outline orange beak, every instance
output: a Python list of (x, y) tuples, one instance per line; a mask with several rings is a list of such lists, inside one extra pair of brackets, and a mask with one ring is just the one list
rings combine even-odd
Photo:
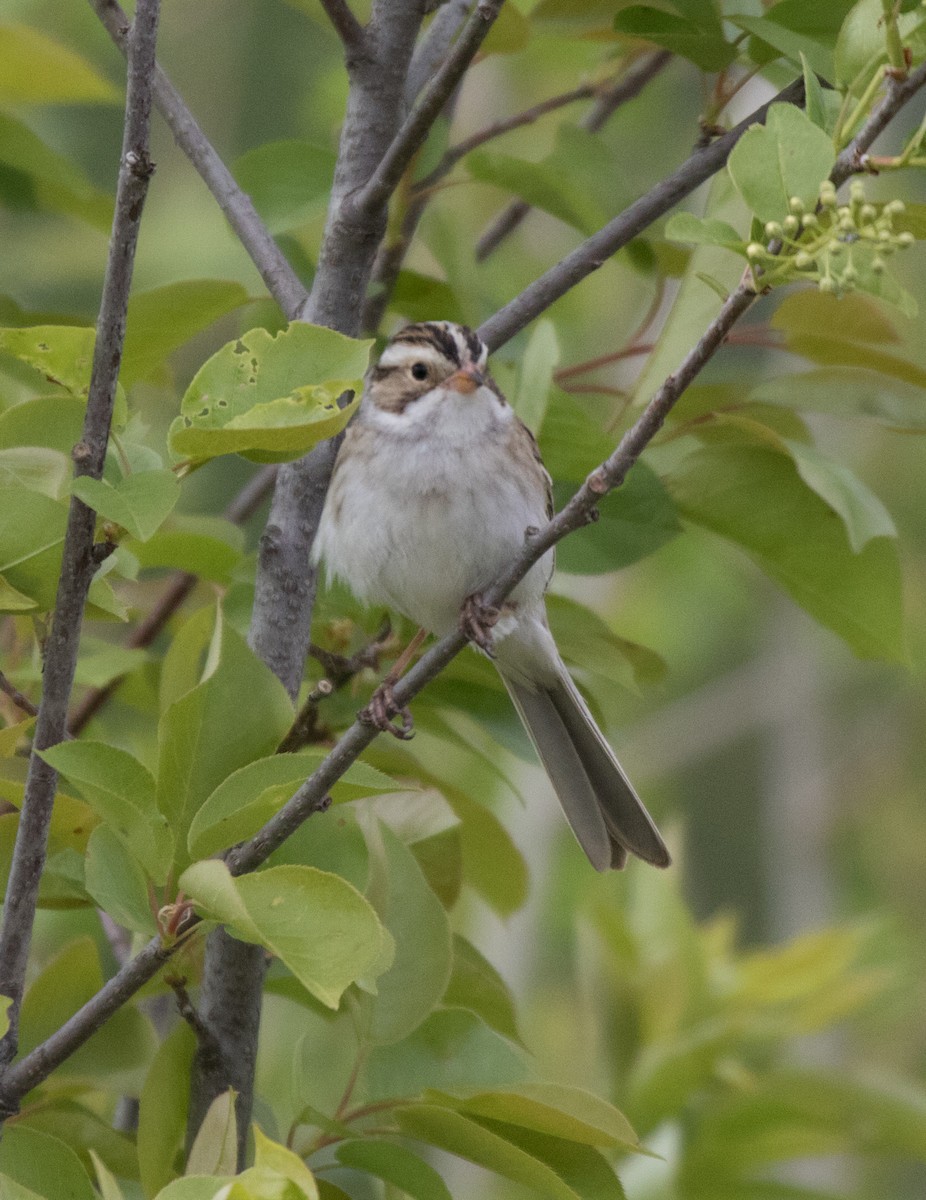
[(485, 376), (476, 365), (470, 364), (463, 367), (448, 378), (444, 385), (447, 389), (463, 394), (470, 394), (477, 390), (485, 381)]

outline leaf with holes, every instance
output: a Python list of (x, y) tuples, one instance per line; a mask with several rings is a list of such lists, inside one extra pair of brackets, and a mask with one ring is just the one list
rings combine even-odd
[[(169, 442), (174, 456), (200, 462), (231, 452), (262, 462), (287, 461), (301, 456), (317, 443), (341, 431), (358, 404), (372, 341), (353, 339), (323, 327), (297, 322), (274, 336), (260, 327), (225, 345), (200, 368), (183, 397), (180, 416), (170, 425)], [(353, 401), (339, 408), (339, 396), (353, 391)]]

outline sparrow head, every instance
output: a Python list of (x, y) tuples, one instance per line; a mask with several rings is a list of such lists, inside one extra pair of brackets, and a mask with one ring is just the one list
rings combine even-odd
[(389, 412), (402, 413), (413, 403), (437, 389), (467, 395), (485, 385), (498, 392), (486, 369), (488, 349), (472, 329), (449, 322), (426, 322), (406, 326), (391, 338), (368, 378), (367, 395), (377, 407)]

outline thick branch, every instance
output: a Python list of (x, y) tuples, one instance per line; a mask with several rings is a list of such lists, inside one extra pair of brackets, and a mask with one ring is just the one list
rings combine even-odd
[(764, 122), (770, 105), (779, 102), (801, 103), (803, 96), (803, 81), (798, 79), (709, 146), (698, 150), (675, 172), (635, 202), (540, 277), (481, 326), (480, 335), (491, 349), (496, 349), (506, 342), (588, 275), (602, 266), (610, 257), (724, 166), (733, 148), (749, 127)]
[[(592, 133), (598, 132), (619, 107), (638, 96), (648, 82), (663, 70), (673, 58), (668, 52), (657, 52), (634, 64), (612, 88), (602, 94), (581, 123), (581, 127)], [(532, 208), (525, 200), (511, 201), (477, 242), (475, 256), (477, 261), (483, 261), (523, 220)]]
[(356, 50), (362, 46), (364, 41), (364, 30), (345, 0), (321, 0), (322, 5), (332, 25), (349, 53)]
[[(549, 524), (528, 539), (514, 564), (485, 592), (488, 602), (498, 604), (552, 544), (584, 524), (601, 497), (620, 483), (664, 421), (672, 406), (718, 349), (737, 320), (752, 304), (756, 296), (747, 280), (733, 292), (694, 349), (687, 356), (677, 372), (668, 377), (611, 456), (589, 476), (574, 497)], [(0, 1090), (0, 1112), (13, 1112), (19, 1100), (87, 1041), (109, 1017), (153, 977), (178, 946), (164, 947), (154, 938), (139, 954), (110, 980), (100, 992), (43, 1043), (6, 1071)], [(308, 816), (325, 807), (326, 793), (377, 734), (357, 721), (345, 733), (323, 763), (267, 825), (228, 857), (229, 866), (238, 875), (257, 868)], [(436, 644), (395, 687), (396, 701), (406, 704), (466, 645), (462, 633), (453, 633)], [(864, 153), (869, 147), (860, 134), (853, 144), (852, 155)], [(867, 125), (862, 132), (873, 139), (884, 125)], [(926, 66), (918, 74), (914, 90), (926, 84)], [(885, 100), (896, 113), (896, 97), (891, 92)], [(841, 169), (838, 163), (833, 175), (834, 183)], [(905, 89), (904, 100), (914, 93)]]
[(424, 142), (432, 126), (465, 73), (499, 13), (504, 0), (478, 0), (476, 7), (444, 62), (427, 86), (416, 108), (410, 115), (383, 156), (374, 173), (358, 194), (350, 198), (357, 211), (369, 211), (385, 203), (391, 195), (412, 159)]
[[(6, 895), (0, 939), (0, 993), (12, 999), (9, 1030), (0, 1047), (0, 1061), (7, 1064), (16, 1053), (19, 1011), (58, 775), (36, 754), (65, 738), (67, 707), (73, 683), (85, 600), (100, 559), (94, 548), (95, 512), (76, 498), (71, 499), (51, 633), (46, 643), (42, 697)], [(123, 143), (111, 239), (103, 289), (82, 439), (74, 449), (75, 474), (99, 479), (102, 475), (125, 333), (126, 313), (141, 214), (153, 168), (149, 156), (151, 90), (160, 0), (140, 0), (129, 40), (127, 91)]]
[[(180, 95), (160, 68), (156, 66), (153, 84), (154, 102), (178, 144), (207, 185), (260, 274), (269, 292), (289, 319), (298, 317), (307, 297), (306, 290), (262, 221), (247, 194), (242, 191), (190, 112)], [(127, 16), (116, 0), (89, 0), (117, 47), (125, 54), (129, 22)]]

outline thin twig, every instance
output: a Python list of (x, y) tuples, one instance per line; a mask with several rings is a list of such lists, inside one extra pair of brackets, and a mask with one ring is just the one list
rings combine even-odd
[(410, 109), (420, 92), (446, 58), (448, 52), (469, 12), (471, 0), (446, 0), (440, 6), (432, 19), (429, 27), (417, 46), (409, 66), (404, 88), (404, 97), (407, 105)]
[(363, 44), (365, 37), (363, 28), (345, 0), (321, 0), (322, 5), (333, 27), (340, 38), (345, 48), (349, 53), (355, 51)]
[(7, 695), (18, 708), (29, 717), (38, 716), (39, 708), (13, 684), (1, 670), (0, 672), (0, 691)]
[(391, 195), (408, 165), (423, 143), (438, 116), (465, 73), (499, 13), (504, 0), (478, 0), (476, 7), (442, 65), (427, 86), (417, 106), (399, 130), (370, 179), (351, 199), (351, 206), (358, 211), (372, 211), (382, 205)]
[[(591, 473), (569, 504), (544, 528), (530, 537), (516, 560), (485, 594), (487, 602), (498, 605), (530, 568), (556, 542), (585, 523), (603, 495), (620, 483), (657, 431), (673, 405), (722, 344), (736, 320), (746, 312), (756, 297), (748, 280), (734, 290), (711, 325), (676, 373), (668, 377), (608, 460)], [(7, 1070), (0, 1083), (0, 1115), (13, 1112), (22, 1096), (40, 1083), (83, 1044), (152, 977), (177, 949), (179, 944), (164, 945), (154, 937), (136, 957), (109, 980), (94, 997), (40, 1045)], [(375, 737), (374, 729), (355, 721), (321, 765), (267, 825), (227, 859), (236, 875), (256, 868), (306, 819), (323, 806), (328, 790)], [(461, 632), (443, 637), (395, 686), (395, 700), (406, 705), (466, 644)], [(852, 148), (862, 154), (869, 146), (859, 140)], [(926, 83), (926, 64), (916, 85), (917, 89)], [(184, 927), (185, 935), (197, 923), (195, 916)], [(894, 105), (897, 97), (890, 95), (884, 102)], [(906, 100), (916, 88), (904, 91)]]
[[(242, 191), (187, 107), (182, 98), (160, 67), (156, 67), (153, 83), (154, 102), (178, 144), (200, 175), (255, 265), (269, 293), (291, 321), (299, 316), (307, 298), (306, 290), (259, 216), (248, 195)], [(116, 0), (88, 0), (116, 45), (125, 54), (129, 19)]]
[(544, 115), (581, 100), (588, 99), (603, 92), (601, 86), (586, 83), (564, 93), (551, 97), (507, 118), (497, 121), (462, 140), (447, 150), (440, 161), (429, 174), (415, 183), (415, 191), (423, 191), (432, 187), (452, 169), (454, 165), (473, 150), (516, 129), (534, 123)]
[[(598, 100), (581, 123), (581, 127), (592, 133), (598, 132), (619, 107), (638, 96), (645, 86), (668, 65), (672, 58), (671, 53), (660, 51), (648, 56), (631, 66), (618, 82), (611, 88), (600, 94)], [(520, 224), (531, 209), (531, 205), (521, 199), (510, 203), (499, 215), (478, 241), (475, 252), (476, 261), (483, 261)]]
[(696, 151), (676, 171), (613, 219), (530, 285), (483, 324), (478, 332), (490, 349), (496, 349), (506, 342), (588, 275), (602, 266), (610, 257), (724, 166), (733, 148), (749, 127), (764, 122), (770, 105), (781, 102), (800, 103), (803, 97), (803, 80), (796, 80), (726, 134), (705, 148)]
[[(10, 1027), (0, 1046), (0, 1061), (5, 1065), (15, 1056), (18, 1039), (18, 1018), (58, 775), (36, 753), (62, 741), (66, 734), (67, 707), (74, 679), (84, 606), (90, 583), (100, 563), (94, 544), (96, 512), (75, 497), (71, 499), (51, 632), (46, 645), (42, 696), (0, 929), (0, 993), (12, 999), (9, 1011)], [(124, 132), (111, 239), (99, 313), (87, 405), (81, 439), (73, 451), (76, 475), (100, 479), (103, 470), (125, 334), (126, 314), (141, 215), (153, 167), (149, 155), (151, 93), (160, 0), (139, 0), (129, 42)]]

